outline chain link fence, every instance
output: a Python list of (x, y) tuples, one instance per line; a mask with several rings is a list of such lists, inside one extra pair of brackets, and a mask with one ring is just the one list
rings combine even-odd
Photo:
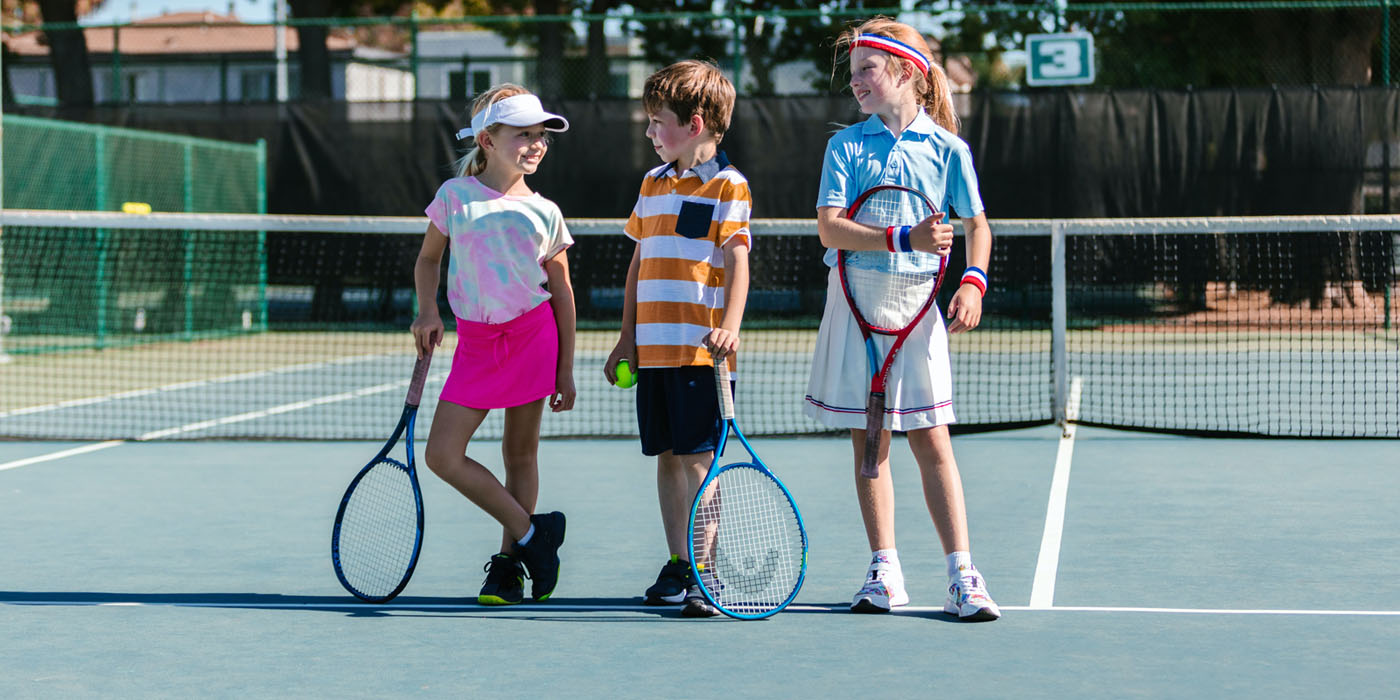
[(139, 130), (7, 114), (4, 121), (3, 150), (5, 164), (3, 202), (7, 208), (114, 211), (131, 202), (157, 212), (202, 212), (259, 213), (266, 210), (265, 176), (266, 148), (264, 142), (252, 145)]
[[(1312, 2), (1057, 3), (914, 3), (913, 9), (836, 7), (764, 11), (633, 13), (507, 16), (290, 19), (285, 25), (248, 23), (214, 13), (183, 13), (112, 26), (38, 25), (5, 27), (5, 99), (23, 104), (238, 103), (320, 99), (388, 103), (427, 99), (466, 100), (497, 82), (518, 82), (551, 99), (636, 98), (649, 72), (679, 58), (702, 57), (715, 61), (734, 79), (742, 95), (818, 95), (839, 92), (846, 83), (845, 67), (832, 60), (832, 39), (853, 22), (883, 12), (921, 29), (941, 56), (955, 91), (1031, 89), (1027, 36), (1074, 31), (1092, 36), (1091, 87), (1120, 89), (1288, 86), (1394, 85), (1400, 77), (1400, 10), (1389, 0), (1328, 0)], [(708, 2), (681, 0), (679, 9), (710, 9)]]

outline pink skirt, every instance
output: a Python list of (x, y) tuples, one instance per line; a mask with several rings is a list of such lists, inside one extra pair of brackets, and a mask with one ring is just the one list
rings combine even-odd
[(457, 319), (457, 345), (449, 374), (439, 399), (481, 410), (523, 405), (549, 396), (555, 392), (558, 354), (558, 332), (551, 304), (547, 301), (516, 318), (496, 325)]

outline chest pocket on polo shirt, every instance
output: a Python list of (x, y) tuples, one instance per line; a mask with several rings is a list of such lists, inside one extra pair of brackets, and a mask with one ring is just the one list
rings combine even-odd
[(708, 235), (714, 212), (716, 206), (712, 204), (684, 201), (676, 220), (675, 233), (690, 239), (697, 239), (704, 238)]

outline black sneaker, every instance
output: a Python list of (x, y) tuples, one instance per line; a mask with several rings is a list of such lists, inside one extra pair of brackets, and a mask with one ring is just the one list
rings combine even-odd
[(686, 597), (687, 590), (693, 583), (690, 562), (673, 557), (662, 568), (655, 583), (647, 589), (645, 596), (644, 603), (648, 605), (661, 605), (682, 603)]
[(681, 613), (683, 617), (692, 618), (714, 617), (719, 614), (718, 610), (711, 604), (701, 591), (699, 585), (690, 585), (684, 599), (685, 604)]
[(523, 579), (525, 573), (520, 562), (513, 556), (504, 553), (493, 555), (484, 568), (486, 577), (478, 597), (478, 603), (485, 605), (510, 605), (522, 603), (523, 598)]
[(526, 546), (516, 545), (514, 549), (515, 556), (523, 563), (532, 581), (531, 597), (537, 601), (545, 601), (552, 595), (557, 583), (560, 564), (558, 551), (564, 540), (566, 521), (564, 514), (557, 512), (531, 515), (531, 522), (536, 529)]

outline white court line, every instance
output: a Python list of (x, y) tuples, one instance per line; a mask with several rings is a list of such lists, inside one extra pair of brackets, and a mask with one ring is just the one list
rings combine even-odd
[(1071, 469), (1075, 430), (1072, 421), (1077, 419), (1083, 383), (1082, 377), (1075, 375), (1072, 379), (1066, 407), (1066, 424), (1059, 445), (1052, 479), (1045, 523), (1030, 598), (1030, 609), (1047, 609), (1053, 606), (1054, 592), (1061, 546), (1068, 487)]
[(25, 415), (81, 406), (92, 405), (164, 392), (174, 391), (214, 384), (227, 383), (296, 372), (314, 370), (337, 365), (371, 361), (396, 356), (386, 353), (369, 355), (353, 355), (324, 361), (279, 367), (263, 370), (257, 370), (209, 378), (183, 381), (150, 388), (131, 390), (111, 394), (63, 401), (50, 404), (27, 407), (0, 412), (0, 419), (14, 416)]
[[(0, 599), (0, 605), (48, 607), (209, 608), (310, 610), (315, 611), (357, 611), (410, 614), (421, 611), (489, 611), (507, 616), (513, 612), (642, 612), (666, 614), (677, 610), (643, 605), (610, 604), (527, 603), (505, 607), (465, 603), (418, 603), (408, 602), (373, 605), (347, 598), (344, 602), (280, 603), (199, 601), (187, 600), (180, 602), (36, 600)], [(1319, 610), (1297, 609), (1209, 609), (1112, 606), (1073, 606), (1041, 608), (1029, 606), (1001, 606), (1001, 610), (1012, 612), (1097, 613), (1200, 615), (1343, 616), (1400, 617), (1400, 610)], [(785, 612), (848, 614), (845, 605), (827, 606), (794, 604), (786, 607)], [(942, 607), (926, 606), (902, 606), (892, 611), (894, 615), (941, 613)]]
[[(260, 410), (145, 433), (134, 438), (135, 441), (148, 441), (179, 434), (191, 432), (233, 423), (241, 422), (385, 392), (407, 385), (411, 381), (406, 379), (352, 391), (282, 405)], [(48, 454), (31, 457), (0, 464), (1, 471), (88, 453), (125, 444), (131, 440), (110, 440)], [(444, 379), (447, 372), (429, 376), (428, 381), (434, 382)]]
[(58, 452), (22, 459), (0, 464), (0, 471), (26, 466), (32, 464), (64, 458), (97, 451), (117, 446), (125, 443), (125, 440), (111, 440), (87, 445)]
[[(287, 404), (225, 417), (192, 423), (180, 426), (149, 432), (136, 437), (136, 441), (148, 441), (183, 433), (191, 432), (229, 424), (248, 421), (307, 408), (364, 397), (407, 386), (411, 380), (405, 379), (379, 385)], [(445, 377), (447, 372), (441, 372), (435, 375), (430, 376), (429, 380), (434, 382)]]

